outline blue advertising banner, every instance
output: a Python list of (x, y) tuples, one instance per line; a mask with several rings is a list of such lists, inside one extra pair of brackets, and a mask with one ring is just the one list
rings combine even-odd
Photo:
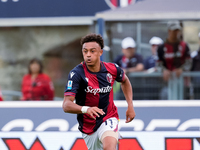
[(72, 1), (66, 0), (58, 0), (60, 1), (52, 0), (4, 0), (0, 0), (0, 18), (17, 18), (38, 17), (66, 17), (87, 16), (94, 16), (96, 12), (102, 11), (110, 9), (106, 2), (103, 0), (70, 0)]
[[(118, 150), (169, 150), (177, 150), (183, 147), (187, 150), (200, 150), (200, 101), (134, 101), (134, 103), (136, 114), (136, 118), (130, 123), (125, 123), (126, 116), (125, 116), (127, 105), (125, 101), (115, 101), (115, 103), (118, 108), (120, 119), (119, 129), (120, 133), (123, 138), (119, 141)], [(0, 102), (0, 150), (17, 150), (17, 148), (34, 150), (35, 146), (39, 150), (45, 149), (52, 150), (58, 149), (73, 150), (83, 150), (87, 148), (81, 136), (81, 134), (78, 130), (78, 126), (75, 114), (64, 113), (62, 109), (62, 101), (56, 101), (52, 102)]]

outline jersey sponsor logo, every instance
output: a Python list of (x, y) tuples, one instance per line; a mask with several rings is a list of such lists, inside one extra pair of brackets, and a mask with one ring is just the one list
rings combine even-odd
[(72, 85), (73, 81), (71, 80), (69, 80), (68, 83), (67, 89), (70, 90), (72, 89)]
[(174, 53), (165, 53), (164, 57), (165, 55), (165, 58), (173, 58), (174, 57)]
[(111, 83), (113, 79), (112, 75), (111, 75), (109, 72), (106, 76), (108, 82)]
[(70, 75), (71, 79), (75, 74), (74, 72), (71, 72)]
[(85, 92), (89, 93), (93, 93), (95, 95), (98, 93), (109, 93), (111, 91), (112, 87), (110, 86), (99, 88), (93, 89), (93, 87), (92, 86), (88, 86), (86, 90), (85, 88)]
[(177, 53), (165, 53), (164, 57), (165, 55), (165, 58), (171, 59), (169, 58), (180, 57), (183, 55), (179, 52), (175, 52)]

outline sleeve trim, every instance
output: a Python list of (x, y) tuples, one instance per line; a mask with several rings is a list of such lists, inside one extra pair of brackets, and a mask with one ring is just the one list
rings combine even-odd
[(64, 96), (74, 96), (75, 98), (76, 94), (77, 93), (70, 92), (66, 92), (65, 91)]

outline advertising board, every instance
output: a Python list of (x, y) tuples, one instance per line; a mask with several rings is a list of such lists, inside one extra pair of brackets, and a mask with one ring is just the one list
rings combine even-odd
[[(118, 108), (120, 119), (119, 129), (120, 133), (123, 138), (119, 140), (118, 150), (183, 150), (200, 150), (200, 101), (134, 101), (134, 103), (136, 114), (136, 118), (130, 123), (125, 123), (125, 114), (127, 105), (125, 101), (115, 101), (115, 103)], [(50, 150), (82, 150), (87, 149), (85, 144), (78, 129), (78, 125), (76, 119), (76, 115), (72, 114), (64, 113), (62, 109), (62, 104), (61, 100), (56, 102), (4, 102), (0, 103), (0, 150), (18, 150), (20, 149), (41, 150), (45, 149)]]

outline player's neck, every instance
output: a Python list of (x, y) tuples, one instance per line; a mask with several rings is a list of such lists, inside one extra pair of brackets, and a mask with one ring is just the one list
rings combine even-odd
[(101, 63), (97, 63), (96, 65), (88, 65), (86, 64), (88, 69), (90, 70), (88, 71), (95, 72), (99, 72), (101, 69)]
[(31, 75), (31, 79), (34, 80), (35, 80), (38, 75), (38, 73), (32, 73)]

